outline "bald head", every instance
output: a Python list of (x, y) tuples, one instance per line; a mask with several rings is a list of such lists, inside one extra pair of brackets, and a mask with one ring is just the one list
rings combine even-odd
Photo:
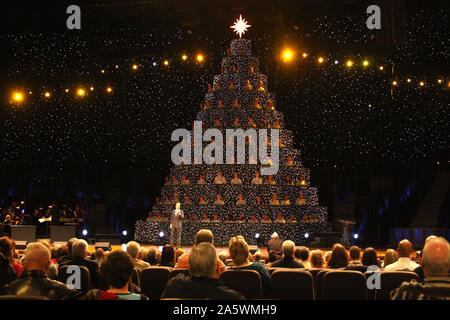
[(24, 253), (24, 259), (25, 261), (24, 266), (26, 270), (41, 270), (47, 274), (49, 267), (51, 263), (50, 258), (50, 250), (43, 244), (39, 242), (35, 242), (27, 245), (26, 249)]
[(412, 244), (409, 240), (405, 239), (399, 242), (397, 251), (400, 258), (401, 257), (409, 257), (412, 251)]
[(423, 260), (424, 272), (426, 276), (447, 276), (449, 271), (450, 265), (450, 249), (449, 242), (445, 239), (441, 237), (436, 237), (427, 241), (423, 250)]

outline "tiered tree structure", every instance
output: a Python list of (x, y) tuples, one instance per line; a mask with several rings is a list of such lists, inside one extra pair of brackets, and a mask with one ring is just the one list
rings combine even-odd
[[(170, 233), (167, 222), (161, 222), (160, 216), (170, 217), (175, 202), (179, 201), (186, 216), (186, 220), (183, 225), (182, 242), (191, 245), (196, 231), (202, 228), (213, 229), (217, 243), (227, 244), (230, 237), (240, 234), (244, 236), (249, 243), (256, 243), (258, 238), (267, 240), (272, 232), (276, 231), (285, 239), (291, 239), (299, 243), (307, 240), (306, 234), (311, 235), (316, 232), (328, 231), (330, 227), (327, 218), (327, 209), (318, 204), (318, 190), (310, 185), (310, 170), (302, 166), (300, 151), (293, 147), (293, 132), (284, 128), (283, 114), (276, 110), (275, 95), (268, 91), (267, 76), (260, 71), (258, 58), (251, 55), (251, 41), (247, 39), (234, 39), (227, 51), (227, 55), (222, 61), (221, 74), (214, 76), (213, 85), (208, 85), (208, 91), (197, 115), (197, 120), (203, 122), (203, 129), (215, 127), (223, 131), (224, 143), (226, 139), (225, 129), (248, 128), (267, 129), (270, 138), (270, 130), (279, 129), (280, 144), (279, 153), (279, 171), (270, 179), (266, 176), (261, 176), (263, 184), (252, 184), (252, 180), (261, 167), (262, 163), (250, 164), (246, 145), (246, 164), (226, 164), (225, 146), (223, 164), (182, 164), (173, 166), (161, 192), (160, 202), (153, 206), (154, 221), (150, 222), (138, 221), (134, 237), (141, 241), (158, 242), (161, 236), (167, 240)], [(225, 177), (227, 184), (214, 184), (219, 172)], [(236, 173), (243, 184), (231, 184)], [(269, 205), (276, 195), (280, 205)], [(197, 184), (201, 174), (207, 184)], [(224, 205), (215, 204), (219, 194)], [(277, 223), (280, 214), (287, 223)], [(245, 200), (245, 204), (240, 204), (239, 199)], [(261, 202), (256, 205), (258, 196)], [(204, 147), (210, 142), (203, 142)]]

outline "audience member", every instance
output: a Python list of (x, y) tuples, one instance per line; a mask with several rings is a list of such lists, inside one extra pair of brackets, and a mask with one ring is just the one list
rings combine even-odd
[(305, 268), (310, 268), (311, 266), (310, 267), (309, 257), (310, 253), (308, 248), (303, 246), (299, 246), (301, 247), (296, 248), (294, 252), (294, 255), (297, 261), (301, 263)]
[(412, 244), (409, 240), (405, 239), (400, 241), (398, 245), (397, 252), (399, 259), (395, 262), (385, 267), (385, 271), (412, 271), (420, 265), (410, 259), (410, 256), (413, 250)]
[(238, 269), (255, 270), (260, 274), (262, 283), (263, 291), (264, 296), (267, 297), (269, 293), (270, 287), (270, 275), (261, 262), (255, 262), (251, 263), (248, 259), (249, 255), (249, 250), (248, 245), (245, 240), (242, 236), (237, 236), (230, 239), (229, 245), (229, 252), (231, 257), (233, 261), (232, 269)]
[[(214, 237), (212, 231), (205, 229), (203, 229), (198, 231), (195, 237), (193, 249), (197, 245), (203, 242), (208, 242), (214, 245)], [(174, 268), (177, 269), (190, 269), (189, 260), (190, 253), (186, 253), (179, 257), (178, 261)], [(216, 266), (216, 274), (213, 276), (218, 279), (221, 273), (226, 270), (225, 264), (219, 259), (217, 259)]]
[(272, 263), (272, 267), (289, 268), (304, 268), (304, 265), (296, 260), (294, 258), (295, 243), (291, 240), (287, 240), (282, 243), (282, 258)]
[(266, 267), (269, 268), (271, 267), (273, 262), (274, 262), (278, 259), (278, 255), (277, 255), (276, 251), (272, 250), (270, 250), (268, 254), (267, 262), (266, 263)]
[(319, 269), (324, 267), (326, 263), (323, 253), (321, 250), (313, 250), (310, 254), (310, 264), (311, 268)]
[(197, 299), (228, 300), (245, 299), (242, 295), (226, 287), (220, 280), (216, 278), (217, 270), (217, 262), (218, 260), (214, 246), (209, 242), (201, 242), (193, 247), (189, 255), (190, 273), (191, 277), (187, 277), (181, 274), (169, 280), (162, 295), (162, 298)]
[(158, 249), (154, 246), (151, 246), (147, 248), (147, 257), (146, 262), (147, 262), (151, 265), (149, 266), (154, 266), (158, 265), (160, 261), (158, 257), (159, 253)]
[(327, 264), (327, 267), (335, 269), (339, 268), (343, 268), (348, 266), (349, 258), (346, 250), (344, 246), (338, 243), (336, 243), (333, 247), (332, 249), (330, 258)]
[(178, 261), (179, 257), (185, 253), (185, 250), (181, 248), (177, 248), (175, 252), (175, 265)]
[(67, 250), (68, 251), (66, 255), (62, 256), (60, 256), (58, 263), (60, 265), (64, 264), (67, 260), (68, 261), (72, 259), (71, 252), (72, 254), (72, 245), (79, 239), (75, 238), (72, 238), (68, 240), (66, 244)]
[[(440, 299), (450, 300), (450, 280), (449, 276), (450, 262), (450, 249), (449, 242), (445, 239), (441, 237), (434, 237), (426, 242), (423, 250), (422, 261), (425, 278), (422, 283), (412, 280), (409, 282), (403, 282), (401, 286), (391, 292), (391, 298), (394, 300), (433, 300)], [(403, 263), (409, 266), (405, 258)], [(406, 256), (407, 250), (401, 253)], [(400, 260), (402, 258), (399, 251)]]
[(131, 257), (134, 267), (135, 268), (140, 270), (141, 271), (146, 268), (150, 268), (150, 264), (144, 261), (139, 258), (140, 254), (140, 244), (135, 241), (131, 241), (127, 243), (126, 250), (127, 252)]
[(100, 269), (101, 275), (107, 282), (109, 287), (106, 291), (99, 289), (92, 289), (81, 299), (86, 300), (149, 300), (144, 294), (130, 293), (129, 290), (129, 285), (131, 278), (132, 272), (135, 267), (133, 260), (129, 254), (120, 250), (117, 250), (107, 255), (105, 261), (101, 264)]
[(175, 264), (175, 250), (173, 246), (171, 245), (165, 245), (162, 250), (161, 259), (159, 266), (164, 266), (173, 268)]
[(71, 260), (67, 260), (59, 264), (60, 266), (69, 265), (74, 265), (83, 266), (87, 267), (90, 273), (91, 283), (92, 287), (96, 286), (98, 282), (98, 273), (99, 267), (97, 263), (93, 261), (86, 259), (88, 251), (88, 243), (82, 239), (78, 239), (73, 243), (72, 248)]
[(385, 253), (384, 259), (383, 262), (383, 268), (387, 268), (385, 267), (387, 266), (397, 261), (398, 261), (398, 256), (396, 251), (392, 249), (387, 249)]
[[(58, 265), (52, 262), (49, 268), (48, 275), (49, 278), (53, 280), (57, 280), (58, 276)], [(41, 239), (37, 241), (41, 243), (51, 252), (51, 247), (47, 240), (46, 240)]]
[(357, 246), (352, 246), (349, 250), (349, 252), (350, 260), (348, 265), (351, 266), (360, 266), (362, 265), (361, 260), (361, 249)]
[(267, 245), (267, 249), (269, 252), (273, 250), (274, 251), (276, 252), (279, 257), (281, 255), (282, 247), (282, 242), (283, 242), (279, 236), (278, 233), (274, 232), (271, 236), (271, 240), (268, 241)]
[(95, 262), (99, 263), (98, 264), (99, 266), (103, 262), (105, 257), (104, 256), (104, 252), (102, 248), (97, 248), (95, 251)]
[(39, 242), (35, 242), (27, 245), (27, 247), (24, 253), (25, 257), (24, 270), (20, 278), (12, 282), (0, 290), (0, 295), (33, 296), (46, 297), (52, 300), (74, 299), (81, 295), (75, 290), (69, 289), (65, 284), (48, 278), (47, 276), (51, 263), (50, 256), (51, 258), (50, 252), (44, 244)]
[(7, 237), (1, 237), (0, 240), (0, 287), (10, 283), (18, 278), (17, 272), (13, 266), (11, 262), (12, 250), (12, 240)]
[(380, 265), (379, 260), (378, 260), (376, 251), (371, 247), (367, 247), (363, 252), (361, 260), (362, 265), (367, 266), (376, 266), (380, 267)]

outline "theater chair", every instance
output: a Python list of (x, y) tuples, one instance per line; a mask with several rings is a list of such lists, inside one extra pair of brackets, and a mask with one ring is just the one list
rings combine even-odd
[[(316, 293), (316, 287), (317, 285), (316, 286), (317, 281), (316, 283), (317, 276), (320, 271), (323, 271), (323, 269), (304, 269), (310, 272), (313, 278), (313, 279), (315, 290)], [(316, 298), (317, 300), (317, 297)]]
[(309, 271), (298, 269), (284, 269), (280, 268), (272, 273), (270, 285), (270, 295), (272, 299), (291, 300), (314, 300), (314, 284), (313, 277)]
[(131, 279), (132, 283), (139, 287), (141, 287), (141, 282), (140, 277), (141, 279), (141, 273), (140, 269), (136, 268), (133, 269), (133, 270)]
[(4, 296), (0, 296), (0, 301), (3, 300), (51, 300), (47, 297), (41, 296), (24, 296), (6, 295), (2, 295)]
[(375, 289), (375, 300), (390, 300), (390, 292), (395, 289), (399, 287), (405, 281), (409, 281), (413, 279), (419, 282), (420, 281), (418, 276), (415, 272), (407, 271), (384, 271), (380, 273), (381, 279), (380, 283), (381, 285), (381, 289)]
[(366, 280), (363, 274), (357, 271), (337, 270), (330, 270), (324, 274), (322, 281), (322, 300), (367, 300), (367, 291)]
[(320, 269), (319, 272), (317, 272), (315, 284), (316, 292), (316, 297), (315, 295), (316, 300), (322, 300), (322, 282), (324, 275), (331, 269)]
[(189, 269), (176, 269), (172, 270), (172, 271), (170, 275), (170, 278), (176, 277), (177, 275), (182, 274), (186, 276), (190, 276)]
[(168, 267), (152, 267), (141, 270), (141, 289), (142, 293), (146, 295), (151, 300), (160, 300), (161, 296), (166, 284), (169, 279), (172, 268)]
[[(86, 294), (91, 288), (91, 282), (90, 273), (88, 268), (84, 266), (76, 266), (80, 268), (81, 280), (81, 284), (80, 282), (81, 287), (80, 291), (84, 294)], [(67, 270), (70, 266), (71, 265), (67, 265), (63, 266), (60, 266), (58, 270), (58, 281), (63, 282), (61, 283), (67, 284), (68, 277), (69, 278), (74, 273), (68, 273)]]
[(225, 271), (220, 275), (220, 279), (225, 285), (234, 290), (242, 294), (248, 299), (262, 299), (262, 285), (261, 278), (258, 272), (254, 270), (236, 270), (230, 269)]
[(367, 266), (348, 266), (343, 270), (347, 270), (358, 271), (364, 273), (367, 271)]

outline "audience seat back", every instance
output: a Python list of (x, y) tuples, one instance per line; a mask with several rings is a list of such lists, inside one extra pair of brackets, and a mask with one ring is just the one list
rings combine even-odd
[(320, 269), (319, 272), (317, 272), (315, 285), (316, 289), (316, 300), (322, 300), (322, 282), (324, 275), (331, 269)]
[(230, 269), (223, 272), (220, 276), (220, 280), (222, 280), (225, 285), (234, 290), (242, 294), (248, 299), (262, 299), (262, 285), (261, 278), (258, 272), (254, 270), (240, 270)]
[[(90, 273), (88, 268), (84, 266), (79, 266), (77, 265), (76, 267), (80, 268), (81, 280), (81, 284), (80, 282), (81, 287), (80, 291), (84, 294), (86, 294), (91, 288), (91, 280)], [(67, 282), (69, 278), (72, 274), (67, 272), (70, 265), (63, 265), (65, 266), (60, 266), (58, 269), (58, 281), (59, 281), (67, 285), (68, 284)]]
[(345, 270), (349, 270), (358, 271), (364, 273), (367, 271), (367, 266), (347, 266), (347, 267), (343, 269)]
[(285, 300), (314, 300), (314, 283), (312, 274), (305, 270), (297, 270), (280, 268), (272, 273), (270, 285), (271, 291), (271, 298)]
[(367, 300), (367, 291), (366, 280), (363, 274), (359, 271), (341, 270), (330, 270), (324, 274), (322, 281), (322, 300)]
[(4, 296), (0, 296), (0, 300), (49, 300), (49, 298), (44, 296), (25, 296), (7, 295), (2, 295)]
[(407, 271), (384, 271), (380, 273), (381, 279), (381, 289), (375, 289), (375, 300), (390, 300), (390, 292), (395, 289), (399, 287), (405, 281), (409, 281), (413, 279), (419, 282), (419, 277), (415, 272)]
[(142, 293), (146, 295), (151, 300), (159, 300), (165, 287), (166, 283), (169, 279), (172, 268), (168, 267), (161, 267), (152, 267), (141, 270), (141, 289)]
[(140, 269), (136, 268), (134, 268), (132, 274), (131, 280), (136, 286), (141, 287), (141, 282), (140, 277), (141, 279), (141, 273)]

